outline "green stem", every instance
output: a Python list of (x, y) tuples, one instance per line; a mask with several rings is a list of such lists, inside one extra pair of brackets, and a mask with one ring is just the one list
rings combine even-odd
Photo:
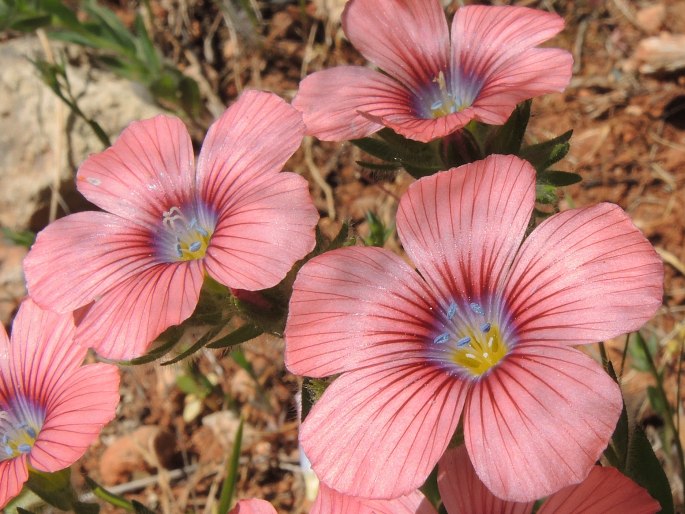
[(680, 439), (678, 430), (674, 422), (674, 415), (670, 404), (667, 398), (663, 385), (663, 380), (661, 375), (658, 371), (650, 353), (649, 349), (643, 337), (638, 333), (637, 341), (647, 358), (651, 373), (654, 377), (657, 385), (656, 389), (665, 408), (667, 410), (665, 422), (668, 428), (674, 435), (674, 441), (678, 455), (681, 480), (685, 480), (685, 457)]

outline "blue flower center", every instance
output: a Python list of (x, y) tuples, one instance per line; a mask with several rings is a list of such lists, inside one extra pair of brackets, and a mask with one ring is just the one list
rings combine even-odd
[(175, 262), (202, 259), (205, 255), (215, 227), (215, 217), (201, 209), (187, 209), (183, 210), (175, 205), (162, 214), (162, 225), (158, 240), (158, 249), (163, 262)]
[(45, 417), (44, 410), (21, 397), (17, 397), (10, 406), (0, 409), (0, 461), (12, 459), (24, 454), (29, 454), (33, 447), (43, 425)]
[(453, 300), (444, 311), (444, 317), (430, 347), (431, 357), (442, 365), (452, 369), (466, 372), (469, 376), (480, 377), (497, 365), (509, 353), (510, 345), (506, 343), (508, 338), (500, 322), (498, 313), (488, 313), (480, 303), (474, 302), (464, 302), (459, 306)]

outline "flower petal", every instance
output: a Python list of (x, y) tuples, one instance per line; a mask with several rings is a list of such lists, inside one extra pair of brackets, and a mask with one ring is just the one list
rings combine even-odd
[(219, 217), (236, 203), (255, 180), (265, 174), (275, 174), (281, 171), (282, 167), (300, 145), (305, 129), (300, 113), (275, 94), (252, 90), (244, 92), (209, 129), (198, 158), (197, 183), (202, 199), (214, 208)]
[(621, 473), (616, 468), (608, 467), (594, 466), (588, 476), (582, 483), (565, 488), (549, 497), (540, 508), (539, 514), (576, 514), (581, 512), (585, 514), (655, 514), (661, 510), (660, 504), (650, 496), (646, 490)]
[(522, 101), (544, 94), (563, 91), (570, 81), (572, 66), (572, 56), (565, 50), (546, 48), (538, 49), (530, 49), (502, 64), (490, 74), (473, 105), (475, 118), (486, 123), (495, 124), (502, 124), (506, 121), (517, 104)]
[(0, 462), (0, 508), (4, 508), (6, 504), (20, 493), (24, 484), (28, 478), (28, 470), (26, 461), (27, 455), (21, 455), (20, 457)]
[(219, 282), (232, 288), (256, 290), (274, 286), (281, 281), (296, 262), (306, 256), (315, 247), (315, 229), (319, 216), (310, 196), (307, 181), (295, 173), (283, 172), (278, 174), (255, 178), (251, 184), (242, 188), (241, 194), (224, 213), (218, 222), (205, 257), (205, 263), (208, 273)]
[(102, 356), (111, 359), (130, 359), (143, 355), (154, 339), (170, 326), (179, 324), (192, 314), (197, 304), (203, 281), (203, 269), (201, 261), (195, 260), (180, 263), (160, 264), (129, 276), (107, 292), (90, 306), (79, 323), (77, 329), (77, 342), (94, 348)]
[(515, 156), (494, 155), (480, 161), (423, 178), (412, 184), (400, 202), (397, 217), (397, 229), (404, 248), (423, 276), (446, 302), (457, 294), (471, 301), (481, 301), (485, 295), (493, 293), (506, 272), (524, 235), (534, 203), (535, 187), (535, 172), (530, 164)]
[(501, 514), (531, 514), (535, 502), (521, 503), (506, 501), (496, 497), (485, 486), (477, 476), (470, 460), (465, 445), (447, 450), (439, 462), (439, 469), (437, 481), (441, 499), (448, 512), (452, 514), (494, 513)]
[(458, 423), (465, 395), (466, 384), (435, 367), (415, 364), (403, 365), (391, 361), (343, 374), (330, 385), (303, 422), (300, 434), (302, 448), (312, 463), (312, 467), (322, 482), (342, 493), (366, 498), (389, 499), (408, 494), (418, 488), (425, 480), (446, 448)]
[(42, 309), (28, 297), (22, 303), (13, 323), (10, 352), (12, 381), (15, 386), (10, 396), (21, 395), (36, 402), (44, 408), (54, 396), (55, 392), (69, 375), (79, 368), (86, 354), (86, 348), (74, 344), (75, 328), (72, 313), (61, 315)]
[(47, 408), (45, 422), (30, 453), (30, 461), (32, 466), (42, 471), (53, 472), (69, 466), (78, 460), (97, 437), (103, 426), (114, 418), (116, 406), (119, 402), (119, 371), (114, 365), (98, 363), (81, 367), (71, 374), (59, 387), (52, 391)]
[(366, 116), (372, 120), (377, 119), (381, 123), (407, 138), (423, 142), (429, 142), (433, 140), (450, 134), (463, 127), (476, 117), (476, 112), (472, 106), (461, 111), (433, 119), (424, 119), (408, 109), (404, 111), (393, 112), (388, 109), (377, 109), (373, 106), (366, 109)]
[(373, 500), (346, 495), (338, 492), (328, 487), (324, 484), (320, 484), (318, 495), (308, 514), (436, 514), (435, 509), (425, 497), (418, 491), (390, 500)]
[(517, 6), (479, 6), (475, 5), (459, 8), (453, 19), (451, 33), (452, 66), (459, 71), (463, 80), (476, 80), (486, 84), (504, 64), (508, 64), (527, 50), (551, 38), (564, 28), (564, 20), (555, 14), (539, 10)]
[(293, 288), (285, 334), (286, 345), (285, 360), (287, 368), (295, 374), (317, 377), (323, 377), (376, 363), (392, 361), (397, 364), (419, 364), (424, 361), (426, 341), (433, 341), (434, 309), (438, 303), (423, 280), (398, 257), (388, 250), (365, 247), (348, 247), (325, 253), (307, 262), (299, 272)]
[[(150, 232), (120, 217), (102, 212), (81, 212), (56, 220), (39, 233), (35, 242), (24, 261), (24, 267), (29, 293), (39, 305), (60, 312), (73, 311), (91, 302), (128, 277), (154, 265), (154, 249)], [(56, 264), (59, 268), (59, 273), (55, 273)]]
[(545, 341), (578, 344), (595, 342), (635, 330), (647, 321), (661, 304), (663, 291), (663, 264), (650, 244), (618, 206), (605, 203), (590, 207), (567, 211), (553, 216), (536, 228), (523, 244), (510, 273), (504, 296), (514, 316), (514, 322), (521, 341)]
[(371, 69), (359, 66), (341, 66), (313, 73), (300, 82), (298, 92), (291, 104), (302, 112), (307, 134), (328, 141), (341, 141), (365, 137), (381, 129), (383, 125), (362, 114), (371, 111), (377, 117), (393, 113), (404, 113), (411, 116), (411, 110), (409, 92), (395, 80)]
[(445, 15), (439, 2), (435, 0), (350, 0), (347, 4), (342, 16), (342, 23), (345, 34), (358, 51), (371, 62), (415, 92), (430, 84), (448, 66), (449, 34)]
[(551, 494), (563, 487), (582, 481), (605, 448), (613, 432), (622, 407), (621, 393), (617, 385), (594, 360), (574, 348), (527, 345), (519, 345), (493, 372), (474, 386), (467, 400), (463, 418), (465, 442), (470, 458), (479, 477), (496, 496), (513, 501), (526, 502)]
[(148, 226), (154, 226), (161, 218), (161, 214), (172, 206), (181, 207), (192, 197), (194, 178), (194, 157), (192, 144), (185, 125), (176, 117), (160, 115), (150, 119), (131, 123), (122, 133), (113, 146), (103, 152), (90, 156), (80, 167), (77, 174), (77, 188), (87, 199), (105, 210), (129, 220)]
[(237, 502), (234, 508), (228, 514), (277, 514), (277, 512), (273, 506), (267, 501), (259, 499), (245, 499)]

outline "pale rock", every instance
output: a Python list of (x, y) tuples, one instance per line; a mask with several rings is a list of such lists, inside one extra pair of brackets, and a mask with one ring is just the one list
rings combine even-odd
[[(10, 40), (0, 45), (0, 172), (3, 187), (0, 190), (0, 225), (16, 229), (40, 226), (46, 220), (35, 220), (35, 213), (49, 205), (52, 185), (57, 183), (64, 194), (74, 194), (74, 178), (77, 167), (89, 154), (102, 151), (103, 146), (89, 126), (71, 113), (69, 109), (41, 80), (38, 72), (29, 59), (45, 58), (39, 41), (31, 36)], [(101, 125), (112, 140), (133, 120), (151, 117), (164, 111), (152, 103), (152, 99), (143, 87), (104, 71), (67, 66), (67, 74), (74, 94), (82, 111)], [(67, 47), (52, 42), (53, 49), (58, 57), (65, 51), (73, 57), (83, 50), (72, 46)]]
[(658, 3), (641, 9), (636, 14), (636, 20), (639, 26), (645, 31), (649, 33), (657, 33), (662, 26), (666, 16), (666, 8), (664, 4)]

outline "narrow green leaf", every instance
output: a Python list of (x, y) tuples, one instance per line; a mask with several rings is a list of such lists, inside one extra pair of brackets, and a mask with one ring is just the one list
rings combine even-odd
[(29, 248), (32, 246), (35, 241), (36, 234), (33, 232), (28, 230), (24, 231), (15, 231), (6, 227), (2, 227), (3, 237), (10, 241), (14, 244), (19, 246), (23, 246)]
[(366, 161), (355, 161), (361, 167), (377, 171), (385, 171), (392, 172), (396, 171), (402, 167), (400, 163), (374, 163)]
[(135, 43), (138, 57), (140, 57), (140, 61), (146, 65), (151, 75), (158, 74), (162, 67), (162, 62), (159, 54), (148, 34), (144, 21), (141, 15), (137, 14), (134, 22), (136, 35)]
[(649, 492), (649, 494), (661, 504), (661, 514), (674, 514), (674, 505), (669, 482), (659, 460), (655, 454), (650, 443), (642, 429), (637, 424), (633, 429), (630, 439), (628, 457), (624, 473)]
[(84, 476), (86, 483), (96, 497), (109, 504), (132, 513), (134, 510), (133, 505), (127, 500), (120, 496), (113, 494), (104, 488), (88, 476)]
[(136, 47), (134, 38), (126, 27), (113, 11), (105, 7), (98, 5), (94, 0), (90, 0), (84, 3), (84, 9), (98, 26), (100, 30), (100, 37), (109, 40), (114, 46), (118, 47), (120, 52), (125, 54), (132, 58), (135, 58)]
[(184, 75), (181, 77), (178, 88), (179, 93), (179, 97), (178, 99), (181, 107), (190, 117), (197, 118), (200, 113), (202, 104), (199, 87), (196, 81), (191, 78)]
[(16, 509), (18, 514), (36, 514), (34, 513), (21, 507), (17, 507)]
[(245, 323), (245, 324), (223, 337), (207, 345), (207, 348), (215, 349), (226, 348), (240, 344), (255, 338), (264, 332), (250, 323)]
[(538, 175), (538, 183), (548, 184), (557, 187), (561, 187), (571, 185), (582, 181), (582, 177), (575, 173), (567, 172), (563, 171), (549, 170)]
[(222, 485), (219, 502), (218, 514), (226, 514), (231, 506), (235, 490), (237, 480), (238, 472), (239, 459), (241, 451), (244, 421), (241, 416), (240, 421), (233, 444), (231, 455), (227, 463), (226, 476)]
[(223, 325), (214, 327), (207, 332), (185, 351), (170, 360), (162, 362), (161, 365), (166, 366), (174, 364), (195, 353), (205, 346), (223, 329)]
[(172, 327), (173, 333), (166, 342), (151, 350), (145, 355), (126, 361), (120, 361), (119, 364), (124, 365), (140, 365), (152, 362), (162, 357), (171, 351), (178, 342), (182, 334), (174, 327)]
[(33, 15), (18, 17), (9, 25), (11, 29), (22, 32), (32, 32), (39, 28), (49, 25), (52, 20), (52, 16), (48, 15), (39, 15)]

